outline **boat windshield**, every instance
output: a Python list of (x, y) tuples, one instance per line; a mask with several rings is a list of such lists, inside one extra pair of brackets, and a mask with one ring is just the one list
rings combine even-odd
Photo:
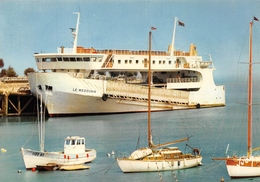
[(76, 140), (75, 139), (71, 140), (72, 139), (68, 139), (65, 141), (66, 145), (75, 145), (76, 144)]

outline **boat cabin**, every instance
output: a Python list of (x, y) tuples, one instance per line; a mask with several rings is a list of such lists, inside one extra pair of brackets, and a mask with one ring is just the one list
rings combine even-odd
[(65, 137), (64, 150), (64, 154), (73, 154), (84, 153), (85, 151), (85, 139), (84, 137), (74, 136), (70, 136), (66, 138)]

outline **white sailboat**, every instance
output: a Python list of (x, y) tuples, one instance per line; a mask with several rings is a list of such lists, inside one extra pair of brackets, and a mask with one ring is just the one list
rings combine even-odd
[(250, 25), (249, 50), (249, 67), (248, 88), (248, 124), (247, 145), (247, 156), (241, 157), (236, 156), (224, 158), (213, 158), (213, 160), (225, 160), (228, 173), (230, 177), (235, 178), (255, 177), (260, 176), (260, 156), (253, 156), (252, 153), (253, 149), (252, 148), (252, 89), (253, 84), (252, 79), (252, 63), (253, 65), (252, 56), (252, 31), (253, 21), (258, 21), (258, 20), (255, 16), (252, 22), (251, 20)]
[[(155, 145), (152, 140), (151, 130), (150, 111), (151, 113), (150, 107), (151, 103), (151, 37), (152, 33), (150, 30), (149, 35), (149, 56), (148, 87), (148, 147), (142, 148), (135, 151), (127, 158), (126, 157), (122, 158), (117, 158), (117, 162), (121, 170), (126, 173), (129, 172), (143, 172), (162, 171), (180, 169), (189, 168), (201, 165), (202, 157), (198, 149), (193, 149), (193, 154), (184, 154), (176, 147), (164, 147), (166, 146), (181, 142), (188, 140), (188, 138), (186, 138), (162, 144)], [(155, 28), (151, 28), (152, 31)]]
[(42, 96), (41, 94), (40, 115), (41, 119), (40, 120), (40, 150), (34, 150), (21, 148), (21, 151), (26, 170), (27, 169), (37, 168), (38, 167), (42, 169), (43, 168), (47, 170), (50, 170), (55, 167), (55, 168), (63, 166), (84, 164), (93, 161), (96, 157), (96, 151), (93, 149), (87, 149), (86, 146), (86, 141), (84, 137), (74, 136), (69, 136), (65, 138), (64, 147), (64, 151), (52, 152), (48, 152), (44, 150), (44, 133), (43, 131), (44, 129), (42, 105)]

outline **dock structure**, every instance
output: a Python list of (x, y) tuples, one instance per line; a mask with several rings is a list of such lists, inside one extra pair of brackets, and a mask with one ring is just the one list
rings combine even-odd
[(0, 81), (0, 116), (13, 116), (32, 115), (36, 115), (36, 106), (37, 102), (35, 97), (31, 94), (29, 85), (27, 77), (2, 77)]

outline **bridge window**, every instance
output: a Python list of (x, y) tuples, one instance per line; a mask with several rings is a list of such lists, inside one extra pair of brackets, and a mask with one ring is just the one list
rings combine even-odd
[(71, 62), (75, 62), (76, 60), (76, 58), (72, 57), (70, 59)]
[(71, 140), (71, 145), (75, 145), (75, 143), (76, 145), (75, 140)]
[(159, 64), (161, 64), (161, 60), (159, 60)]
[(121, 64), (121, 60), (118, 60), (118, 64)]
[(129, 60), (129, 63), (132, 64), (132, 60)]
[(90, 60), (90, 58), (88, 57), (84, 57), (83, 60), (85, 62), (89, 62)]
[(153, 60), (153, 64), (155, 64), (155, 60)]
[(171, 64), (171, 61), (169, 59), (169, 64)]
[(77, 140), (77, 145), (80, 145), (81, 144), (81, 140)]
[(128, 60), (125, 60), (125, 64), (129, 63), (128, 62)]
[(136, 60), (136, 64), (140, 63), (139, 62), (139, 60)]
[(62, 61), (62, 57), (58, 57), (57, 60), (58, 61)]
[(76, 58), (78, 62), (81, 62), (82, 60), (81, 56), (80, 58)]
[(70, 144), (70, 140), (66, 140), (65, 142), (67, 146), (68, 145)]
[(49, 58), (42, 58), (42, 62), (50, 62), (52, 60)]
[(165, 64), (165, 60), (163, 60), (163, 64)]

